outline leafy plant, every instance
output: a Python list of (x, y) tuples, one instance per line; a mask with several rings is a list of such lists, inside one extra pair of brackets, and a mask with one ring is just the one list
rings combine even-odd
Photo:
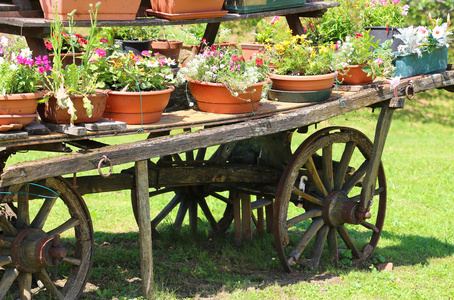
[(287, 75), (303, 76), (304, 75), (317, 75), (330, 73), (333, 71), (332, 64), (332, 60), (336, 46), (333, 44), (321, 45), (316, 48), (312, 45), (310, 40), (306, 39), (305, 36), (295, 36), (269, 47), (267, 52), (272, 58), (272, 62), (275, 67), (274, 72), (278, 74)]
[[(85, 51), (88, 41), (82, 36), (80, 34), (72, 33), (67, 33), (63, 31), (59, 33), (55, 32), (54, 34), (56, 34), (58, 39), (61, 39), (62, 43), (61, 45), (61, 49), (62, 53), (74, 52), (75, 53), (80, 53)], [(52, 53), (53, 47), (51, 39), (46, 39), (44, 42), (46, 47), (50, 53), (51, 51)]]
[(267, 17), (258, 22), (256, 29), (255, 37), (257, 42), (261, 44), (274, 44), (282, 41), (291, 37), (292, 33), (288, 27), (287, 23), (281, 16), (276, 16), (271, 19), (271, 22)]
[(110, 45), (113, 45), (115, 39), (126, 40), (134, 40), (141, 41), (148, 40), (157, 39), (159, 35), (159, 27), (155, 26), (126, 26), (124, 27), (106, 27), (102, 29), (101, 35), (105, 37), (109, 42)]
[(89, 70), (89, 74), (98, 78), (98, 82), (97, 87), (103, 89), (108, 89), (116, 91), (150, 91), (163, 90), (168, 88), (165, 82), (170, 82), (171, 75), (170, 73), (171, 69), (170, 65), (174, 62), (170, 59), (159, 58), (153, 56), (147, 51), (143, 51), (141, 55), (137, 55), (131, 52), (125, 53), (116, 47), (112, 47), (107, 50), (108, 54), (102, 49), (97, 49), (93, 58)]
[(407, 16), (410, 6), (405, 4), (400, 0), (371, 0), (370, 2), (366, 2), (363, 9), (364, 13), (363, 18), (364, 23), (364, 27), (373, 26), (379, 26), (400, 27), (404, 26), (406, 23)]
[(388, 40), (381, 44), (374, 42), (374, 38), (369, 35), (369, 31), (365, 31), (361, 33), (356, 33), (355, 37), (348, 36), (344, 42), (339, 42), (338, 49), (334, 56), (334, 67), (339, 70), (341, 74), (347, 74), (349, 65), (365, 65), (362, 70), (374, 78), (378, 76), (392, 75), (394, 71), (392, 61), (394, 57), (392, 51), (389, 47), (393, 40)]

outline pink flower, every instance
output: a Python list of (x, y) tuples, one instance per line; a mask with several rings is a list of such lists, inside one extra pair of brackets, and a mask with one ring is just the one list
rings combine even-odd
[(387, 0), (381, 0), (381, 4), (382, 6), (386, 6), (387, 4)]
[(149, 52), (150, 51), (144, 50), (141, 52), (142, 57), (143, 56), (151, 56)]
[(400, 0), (393, 0), (394, 5), (395, 4), (399, 4), (400, 2)]
[(271, 22), (270, 21), (270, 25), (274, 25), (275, 23), (280, 21), (280, 17), (278, 16), (274, 16)]
[(101, 38), (100, 41), (102, 43), (108, 43), (108, 40), (104, 38)]
[(49, 51), (53, 49), (53, 45), (48, 41), (43, 42), (45, 43), (45, 46)]
[(381, 64), (383, 63), (383, 59), (382, 58), (378, 58), (378, 59), (374, 61), (374, 63)]
[(408, 15), (408, 11), (407, 10), (403, 10), (401, 14), (401, 15), (406, 16)]
[(211, 70), (213, 71), (213, 72), (217, 70), (219, 68), (216, 66), (212, 66)]
[(99, 48), (95, 50), (95, 54), (100, 57), (106, 57), (106, 51), (103, 49), (99, 49)]
[(398, 77), (391, 78), (390, 80), (386, 79), (386, 80), (390, 85), (390, 89), (393, 90), (398, 86), (400, 82), (401, 76), (396, 76)]

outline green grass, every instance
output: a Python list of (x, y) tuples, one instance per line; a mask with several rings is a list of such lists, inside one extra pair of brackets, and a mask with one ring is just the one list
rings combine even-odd
[[(341, 264), (341, 269), (336, 269), (331, 265), (328, 253), (323, 254), (320, 267), (316, 270), (306, 270), (302, 268), (291, 274), (284, 273), (272, 244), (272, 235), (255, 236), (252, 244), (234, 248), (230, 230), (225, 237), (208, 239), (205, 219), (200, 220), (201, 228), (196, 236), (192, 236), (186, 225), (178, 235), (168, 228), (171, 220), (163, 222), (160, 228), (161, 237), (153, 240), (155, 299), (162, 299), (318, 299), (452, 299), (454, 287), (454, 224), (454, 187), (452, 180), (454, 173), (454, 101), (450, 93), (438, 91), (417, 95), (417, 100), (407, 101), (404, 110), (396, 110), (382, 157), (387, 179), (388, 191), (387, 215), (383, 232), (372, 261), (358, 267)], [(89, 195), (84, 196), (92, 218), (95, 231), (95, 255), (89, 283), (83, 295), (83, 299), (141, 299), (140, 270), (140, 257), (137, 226), (132, 213), (129, 190), (120, 192)], [(372, 113), (370, 109), (364, 109), (323, 122), (318, 128), (335, 125), (352, 127), (361, 130), (372, 139), (379, 111)], [(156, 215), (166, 204), (169, 198), (161, 196), (151, 199), (151, 214)], [(392, 272), (378, 272), (373, 264), (382, 260), (393, 263), (395, 267)], [(213, 199), (209, 199), (209, 203), (218, 216), (222, 211), (222, 205)], [(303, 138), (295, 138), (293, 148), (297, 147)], [(115, 166), (116, 173), (124, 166)], [(115, 137), (114, 142), (125, 142)], [(316, 131), (312, 125), (309, 133)]]

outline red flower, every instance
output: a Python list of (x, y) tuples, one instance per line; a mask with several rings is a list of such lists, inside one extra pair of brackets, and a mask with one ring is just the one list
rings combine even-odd
[(261, 67), (263, 64), (263, 59), (257, 58), (255, 61), (255, 62), (257, 65), (257, 67)]
[(69, 37), (69, 35), (63, 32), (60, 34), (64, 37)]
[(356, 38), (363, 37), (363, 35), (359, 33), (356, 33)]
[(88, 43), (87, 40), (82, 37), (78, 37), (78, 43), (83, 44), (87, 45), (86, 44)]
[(238, 56), (237, 55), (233, 55), (231, 58), (232, 61), (234, 62), (238, 61)]
[(104, 38), (101, 38), (100, 41), (102, 43), (108, 43), (108, 40)]
[(51, 42), (47, 41), (43, 42), (45, 43), (45, 46), (49, 51), (53, 49), (53, 44), (52, 46)]

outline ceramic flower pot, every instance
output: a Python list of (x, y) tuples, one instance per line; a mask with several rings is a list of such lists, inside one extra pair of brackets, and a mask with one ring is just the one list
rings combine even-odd
[[(77, 120), (74, 121), (75, 124), (80, 123), (86, 123), (97, 122), (101, 117), (103, 113), (106, 106), (107, 95), (99, 93), (98, 94), (90, 95), (88, 97), (91, 102), (93, 106), (92, 115), (91, 117), (88, 116), (86, 110), (83, 105), (83, 97), (79, 95), (74, 95), (70, 96), (76, 110)], [(63, 109), (58, 105), (55, 97), (51, 96), (48, 101), (44, 103), (40, 103), (38, 106), (38, 112), (40, 117), (43, 121), (48, 123), (63, 124), (69, 124), (71, 121), (71, 117), (68, 112), (68, 108)]]
[(204, 82), (188, 79), (190, 92), (197, 102), (199, 109), (206, 112), (226, 114), (246, 113), (250, 113), (257, 110), (261, 97), (262, 90), (264, 82), (257, 83), (248, 88), (247, 92), (239, 94), (236, 96), (232, 95), (229, 89), (223, 84)]
[(151, 42), (151, 49), (153, 54), (157, 54), (162, 55), (178, 62), (179, 57), (181, 49), (182, 49), (183, 43), (182, 41), (176, 41), (160, 40), (156, 40)]
[(282, 75), (274, 74), (270, 74), (270, 78), (272, 82), (272, 89), (276, 90), (287, 91), (310, 91), (325, 90), (330, 88), (333, 86), (336, 73), (332, 73), (319, 75), (301, 76)]
[(32, 114), (36, 113), (36, 110), (38, 105), (37, 101), (43, 97), (43, 92), (37, 92), (35, 93), (9, 94), (5, 95), (0, 95), (0, 115), (19, 115)]
[(346, 85), (361, 85), (368, 84), (372, 83), (373, 79), (372, 76), (367, 76), (367, 73), (362, 70), (362, 68), (366, 65), (350, 65), (345, 68), (350, 70), (344, 75), (338, 75), (338, 81)]
[(147, 124), (158, 122), (161, 118), (163, 112), (169, 101), (171, 92), (175, 89), (173, 86), (169, 86), (166, 90), (157, 91), (139, 92), (106, 91), (108, 97), (105, 111), (102, 117), (111, 120), (126, 122), (128, 124), (134, 125)]
[(115, 44), (119, 46), (119, 49), (127, 53), (130, 51), (137, 55), (141, 55), (142, 51), (150, 51), (151, 49), (151, 44), (152, 40), (145, 40), (141, 41), (135, 40), (125, 40), (115, 39)]
[(254, 55), (265, 52), (265, 45), (255, 42), (253, 43), (240, 43), (242, 54), (246, 60), (250, 60)]
[(438, 48), (431, 52), (422, 52), (422, 56), (420, 57), (416, 54), (402, 55), (398, 55), (393, 63), (396, 67), (395, 72), (395, 76), (400, 76), (403, 78), (405, 78), (422, 74), (428, 74), (441, 72), (447, 70), (448, 54), (448, 50), (447, 46), (442, 48)]
[[(67, 14), (76, 9), (76, 12), (74, 16), (74, 20), (90, 20), (90, 16), (89, 12), (90, 8), (89, 3), (94, 5), (94, 1), (90, 0), (39, 0), (44, 14), (44, 18), (49, 19), (54, 19), (54, 10), (57, 3), (57, 13), (60, 20), (67, 21)], [(104, 0), (99, 7), (97, 18), (97, 20), (135, 20), (139, 8), (141, 0), (133, 0), (129, 1), (117, 0)]]

